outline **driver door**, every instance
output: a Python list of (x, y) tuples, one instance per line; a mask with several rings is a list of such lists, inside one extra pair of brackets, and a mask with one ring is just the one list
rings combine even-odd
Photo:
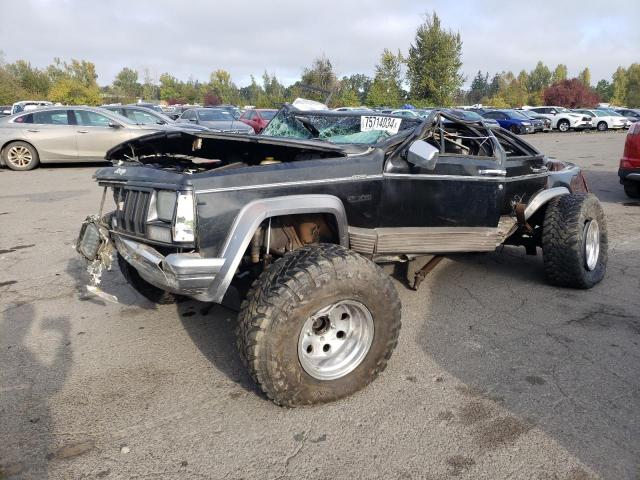
[[(448, 139), (438, 153), (435, 168), (425, 168), (400, 159), (395, 159), (396, 164), (391, 169), (388, 162), (385, 166), (382, 201), (379, 219), (377, 254), (416, 253), (441, 253), (465, 251), (493, 251), (497, 244), (498, 230), (505, 188), (504, 152), (495, 139), (488, 136), (472, 140), (464, 137), (470, 137), (469, 132), (453, 130), (447, 133)], [(397, 164), (398, 160), (406, 162), (404, 166)]]

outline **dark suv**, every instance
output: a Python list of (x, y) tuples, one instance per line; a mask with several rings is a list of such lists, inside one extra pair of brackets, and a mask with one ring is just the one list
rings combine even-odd
[(276, 403), (289, 406), (329, 401), (349, 395), (373, 380), (384, 368), (399, 340), (401, 307), (393, 282), (377, 265), (390, 262), (407, 263), (422, 256), (464, 252), (489, 252), (504, 244), (523, 246), (533, 256), (541, 246), (547, 280), (562, 287), (590, 288), (603, 278), (607, 261), (607, 229), (599, 199), (590, 193), (578, 166), (550, 159), (508, 131), (488, 128), (482, 121), (466, 121), (445, 112), (433, 112), (425, 119), (361, 112), (304, 111), (285, 105), (259, 136), (218, 133), (164, 132), (126, 142), (106, 154), (115, 166), (98, 170), (94, 178), (104, 190), (104, 205), (112, 197), (115, 204), (84, 221), (77, 246), (96, 278), (115, 248), (122, 274), (140, 293), (157, 302), (169, 302), (182, 295), (208, 302), (221, 302), (231, 284), (248, 289), (238, 317), (238, 348), (257, 385)]

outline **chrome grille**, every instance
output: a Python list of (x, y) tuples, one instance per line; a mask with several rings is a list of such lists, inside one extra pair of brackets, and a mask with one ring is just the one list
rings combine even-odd
[(116, 209), (117, 229), (143, 237), (146, 233), (146, 220), (148, 216), (149, 205), (151, 197), (151, 192), (146, 190), (120, 188), (115, 192), (116, 198)]

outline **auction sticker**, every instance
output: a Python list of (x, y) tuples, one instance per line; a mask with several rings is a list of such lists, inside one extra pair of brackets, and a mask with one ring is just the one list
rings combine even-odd
[(398, 132), (401, 124), (401, 118), (397, 118), (381, 116), (361, 116), (361, 131), (385, 131), (395, 135)]

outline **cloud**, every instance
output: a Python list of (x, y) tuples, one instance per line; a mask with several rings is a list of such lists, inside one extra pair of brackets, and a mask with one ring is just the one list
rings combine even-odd
[(54, 57), (87, 59), (96, 63), (100, 84), (108, 84), (122, 67), (129, 66), (142, 72), (146, 67), (155, 76), (168, 72), (180, 78), (206, 80), (212, 70), (227, 69), (238, 84), (247, 84), (251, 75), (260, 76), (265, 69), (288, 83), (294, 82), (317, 55), (327, 54), (339, 76), (359, 72), (371, 74), (382, 50), (386, 48), (406, 52), (426, 11), (436, 10), (446, 27), (460, 32), (463, 42), (463, 70), (470, 81), (476, 71), (531, 70), (539, 59), (552, 68), (559, 63), (567, 64), (571, 75), (589, 65), (594, 80), (608, 78), (618, 65), (628, 65), (636, 60), (640, 34), (633, 21), (640, 18), (640, 2), (627, 2), (619, 8), (591, 0), (570, 1), (506, 2), (495, 0), (474, 1), (470, 0), (418, 2), (408, 0), (355, 2), (342, 0), (311, 2), (284, 0), (261, 2), (241, 0), (230, 2), (155, 0), (124, 1), (36, 0), (1, 0), (0, 12), (4, 24), (0, 30), (0, 42), (7, 61), (25, 59), (38, 66), (46, 66)]

